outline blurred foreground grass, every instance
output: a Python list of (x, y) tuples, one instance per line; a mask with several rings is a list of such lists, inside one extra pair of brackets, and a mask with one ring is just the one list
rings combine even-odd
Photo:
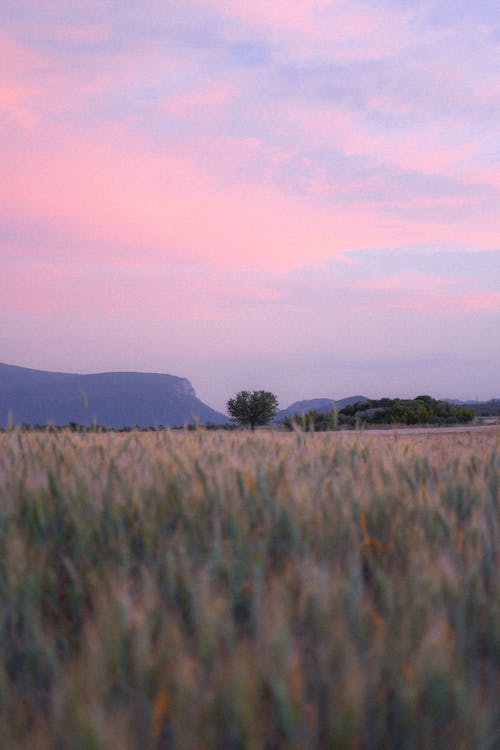
[(487, 750), (500, 749), (500, 443), (498, 433), (403, 437), (342, 434), (198, 433), (131, 433), (127, 435), (4, 433), (0, 443), (0, 746), (14, 750), (205, 750), (277, 750), (285, 748)]

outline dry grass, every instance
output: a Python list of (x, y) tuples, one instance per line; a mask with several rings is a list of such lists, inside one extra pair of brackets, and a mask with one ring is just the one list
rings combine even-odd
[(396, 437), (357, 436), (341, 434), (199, 433), (133, 433), (126, 435), (3, 433), (0, 438), (0, 724), (3, 746), (13, 750), (141, 750), (158, 749), (277, 750), (282, 748), (492, 750), (500, 748), (500, 575), (500, 443), (498, 433)]

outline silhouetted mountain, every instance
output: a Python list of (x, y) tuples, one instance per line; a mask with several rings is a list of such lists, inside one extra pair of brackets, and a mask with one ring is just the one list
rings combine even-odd
[(105, 427), (150, 426), (179, 426), (197, 421), (201, 423), (225, 424), (229, 422), (226, 416), (210, 408), (198, 399), (189, 380), (171, 375), (133, 372), (113, 372), (85, 375), (34, 370), (0, 363), (0, 426), (7, 426), (9, 419), (15, 424), (53, 424), (62, 425), (74, 422), (84, 425), (90, 425), (94, 422)]
[(455, 405), (472, 406), (483, 403), (477, 400), (467, 400), (467, 401), (456, 399), (450, 399), (446, 398), (448, 399), (442, 399), (443, 401), (447, 403), (451, 403)]
[(500, 416), (500, 398), (494, 398), (487, 401), (470, 400), (464, 401), (456, 399), (444, 399), (444, 401), (457, 405), (472, 407), (477, 416)]
[(471, 406), (477, 416), (500, 416), (500, 399), (496, 398), (485, 402), (472, 402)]
[(366, 400), (365, 396), (358, 395), (335, 400), (328, 398), (322, 398), (303, 400), (295, 402), (286, 408), (278, 412), (272, 422), (282, 422), (287, 416), (294, 417), (296, 414), (301, 415), (313, 410), (321, 414), (326, 414), (334, 407), (338, 410), (355, 403)]

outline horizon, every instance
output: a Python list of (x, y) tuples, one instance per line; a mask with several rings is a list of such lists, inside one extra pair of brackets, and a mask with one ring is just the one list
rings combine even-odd
[(0, 8), (0, 141), (4, 179), (0, 187), (0, 359), (22, 367), (87, 374), (109, 371), (169, 373), (188, 378), (202, 401), (223, 412), (227, 399), (243, 388), (272, 390), (283, 405), (307, 398), (430, 394), (437, 398), (484, 401), (498, 397), (500, 364), (500, 135), (499, 13), (494, 0), (446, 0), (437, 7), (394, 0), (280, 0), (276, 3), (208, 0), (88, 3), (4, 0)]
[[(196, 395), (203, 403), (227, 416), (227, 400), (233, 396), (236, 392), (228, 395), (226, 400), (223, 404), (219, 405), (208, 402), (199, 394), (195, 383), (189, 378), (178, 373), (166, 372), (154, 372), (139, 370), (126, 370), (88, 371), (70, 372), (58, 370), (41, 370), (37, 368), (24, 368), (17, 364), (0, 362), (0, 366), (19, 367), (40, 372), (49, 372), (55, 374), (83, 376), (89, 375), (116, 374), (142, 374), (165, 375), (186, 379), (190, 382), (194, 389)], [(357, 393), (352, 392), (339, 395), (324, 395), (316, 394), (308, 396), (299, 396), (286, 402), (278, 397), (279, 411), (287, 409), (295, 403), (312, 400), (330, 399), (334, 401), (339, 401), (357, 395), (367, 399), (373, 400), (385, 397), (391, 398), (412, 399), (425, 393), (396, 393), (381, 392), (376, 394), (361, 392)], [(480, 399), (459, 395), (439, 395), (432, 393), (426, 393), (437, 400), (458, 400), (468, 403), (499, 400), (499, 396), (493, 395), (485, 399)], [(243, 386), (238, 390), (252, 390)]]

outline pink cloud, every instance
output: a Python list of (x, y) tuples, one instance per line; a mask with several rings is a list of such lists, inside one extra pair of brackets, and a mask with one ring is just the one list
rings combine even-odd
[(415, 13), (407, 9), (386, 10), (381, 7), (370, 7), (365, 3), (354, 0), (278, 0), (271, 2), (256, 0), (249, 2), (242, 0), (194, 0), (195, 5), (211, 9), (228, 22), (236, 22), (261, 33), (269, 38), (274, 47), (297, 60), (313, 56), (326, 60), (338, 59), (345, 61), (385, 57), (411, 43), (414, 37), (416, 24)]
[(81, 44), (87, 44), (96, 45), (105, 41), (108, 37), (106, 30), (100, 26), (86, 26), (64, 25), (57, 25), (49, 32), (51, 37), (60, 41)]
[[(61, 50), (43, 48), (43, 52), (34, 50), (27, 44), (21, 44), (14, 36), (0, 33), (0, 132), (13, 124), (32, 134), (46, 120), (53, 122), (54, 118), (68, 115), (83, 122), (102, 118), (102, 108), (106, 109), (107, 122), (117, 119), (109, 112), (109, 98), (117, 93), (139, 85), (144, 79), (167, 74), (174, 76), (185, 65), (185, 61), (170, 49), (159, 50), (154, 48), (139, 56), (128, 49), (106, 52), (95, 58), (89, 52), (89, 64), (76, 66)], [(99, 50), (99, 46), (106, 38), (108, 31), (103, 27), (53, 26), (48, 25), (32, 31), (33, 38), (73, 42), (76, 47), (91, 47)]]
[(236, 18), (247, 23), (276, 30), (300, 30), (304, 33), (315, 32), (316, 26), (313, 15), (315, 10), (325, 6), (325, 2), (311, 2), (311, 0), (297, 0), (293, 2), (286, 0), (276, 0), (272, 4), (264, 0), (255, 0), (251, 3), (226, 0), (200, 0), (197, 4), (207, 7), (211, 7), (217, 12), (231, 18)]
[(473, 314), (483, 312), (498, 312), (500, 308), (500, 293), (488, 291), (457, 291), (433, 290), (427, 291), (411, 290), (406, 294), (396, 299), (387, 299), (375, 305), (385, 309), (398, 310), (408, 310), (419, 313), (434, 314), (449, 317), (454, 317), (466, 314)]
[(398, 274), (366, 280), (357, 280), (353, 285), (355, 289), (366, 291), (368, 295), (366, 303), (370, 308), (394, 310), (408, 310), (420, 313), (431, 313), (443, 316), (453, 316), (483, 312), (495, 312), (500, 310), (500, 292), (495, 291), (457, 288), (462, 286), (460, 280), (452, 277), (431, 277), (408, 271)]
[[(383, 22), (388, 23), (391, 17), (379, 9), (370, 8), (357, 2), (349, 2), (343, 0), (277, 0), (271, 3), (264, 0), (254, 0), (250, 3), (239, 0), (198, 0), (197, 4), (206, 7), (210, 7), (229, 18), (237, 19), (251, 25), (278, 33), (291, 32), (334, 40), (343, 40), (347, 38), (355, 38), (358, 42), (361, 37), (380, 33)], [(393, 20), (396, 14), (392, 14)]]
[(257, 162), (267, 154), (257, 141), (242, 139), (242, 157), (238, 163), (238, 139), (212, 141), (217, 157), (205, 166), (206, 140), (200, 153), (193, 142), (192, 154), (181, 153), (175, 143), (172, 151), (131, 136), (122, 128), (88, 128), (83, 132), (67, 128), (37, 135), (36, 147), (22, 138), (8, 141), (2, 169), (7, 177), (0, 185), (0, 202), (11, 221), (26, 232), (30, 226), (34, 238), (44, 231), (48, 238), (47, 255), (65, 257), (81, 252), (86, 256), (128, 261), (138, 257), (143, 261), (184, 259), (235, 267), (288, 268), (337, 255), (350, 249), (420, 242), (456, 241), (458, 230), (460, 241), (488, 247), (496, 245), (500, 219), (487, 223), (481, 218), (451, 225), (446, 221), (425, 221), (385, 216), (369, 205), (312, 199), (283, 192), (261, 174), (248, 172), (249, 158)]
[(382, 291), (418, 290), (439, 289), (447, 288), (459, 283), (455, 277), (430, 277), (411, 271), (406, 271), (397, 274), (369, 279), (364, 279), (356, 282), (356, 287), (361, 288)]
[[(72, 277), (71, 273), (56, 265), (45, 263), (14, 263), (7, 260), (2, 260), (2, 274), (0, 278), (0, 294), (2, 301), (2, 310), (4, 314), (8, 312), (34, 311), (42, 313), (56, 305), (62, 291), (66, 289), (68, 284)], [(0, 245), (0, 250), (3, 254), (8, 252), (8, 248)]]
[[(57, 263), (5, 260), (2, 264), (2, 275), (0, 279), (0, 297), (2, 301), (2, 313), (52, 314), (64, 309), (66, 315), (80, 314), (91, 309), (109, 317), (132, 316), (147, 316), (157, 319), (212, 320), (226, 317), (235, 305), (241, 310), (261, 303), (277, 301), (281, 293), (269, 285), (247, 278), (239, 280), (224, 272), (204, 271), (191, 267), (178, 267), (165, 264), (127, 265), (84, 264), (70, 260)], [(4, 253), (8, 248), (4, 245), (1, 249)]]
[(475, 96), (477, 102), (481, 105), (498, 104), (500, 101), (500, 81), (496, 80), (490, 81), (480, 81), (476, 87)]
[(14, 125), (28, 131), (32, 131), (38, 121), (38, 117), (34, 103), (41, 90), (40, 84), (30, 75), (40, 63), (40, 59), (35, 55), (5, 35), (0, 35), (0, 134), (3, 127)]
[(84, 70), (71, 71), (59, 60), (55, 54), (35, 52), (6, 35), (0, 35), (0, 133), (14, 124), (33, 137), (46, 116), (79, 109), (88, 94), (99, 90), (102, 86), (101, 77), (93, 78), (91, 73)]
[(162, 114), (177, 117), (183, 117), (193, 114), (205, 113), (210, 110), (214, 110), (218, 113), (219, 108), (224, 106), (235, 94), (235, 87), (227, 82), (218, 82), (218, 83), (192, 89), (187, 91), (183, 90), (172, 94), (161, 101), (159, 105), (159, 109)]
[[(24, 141), (10, 143), (3, 167), (8, 179), (0, 185), (0, 200), (8, 214), (20, 225), (37, 226), (50, 233), (53, 243), (66, 244), (69, 256), (74, 245), (87, 247), (89, 255), (96, 252), (120, 258), (133, 257), (140, 253), (141, 258), (192, 258), (233, 266), (270, 267), (292, 267), (308, 260), (329, 257), (348, 247), (366, 246), (387, 241), (388, 231), (374, 213), (339, 205), (320, 206), (303, 199), (285, 194), (266, 182), (229, 181), (226, 176), (235, 168), (233, 146), (225, 156), (223, 146), (218, 143), (222, 180), (198, 166), (199, 159), (179, 156), (130, 137), (120, 128), (78, 131), (71, 132), (66, 128), (37, 139), (36, 148), (27, 148)], [(396, 227), (394, 239), (400, 234)]]
[[(302, 134), (307, 134), (308, 142), (318, 147), (335, 146), (348, 156), (361, 155), (371, 157), (388, 166), (412, 170), (431, 175), (439, 174), (448, 171), (452, 172), (475, 158), (482, 148), (482, 139), (457, 130), (450, 134), (448, 123), (435, 123), (421, 126), (418, 130), (412, 129), (382, 128), (374, 123), (362, 112), (355, 113), (337, 106), (328, 104), (319, 104), (313, 109), (298, 101), (292, 101), (286, 106), (287, 118)], [(390, 103), (394, 103), (393, 115), (402, 105), (396, 100), (381, 95), (372, 98), (372, 107), (383, 106), (389, 109)]]
[[(336, 255), (350, 249), (415, 242), (470, 241), (479, 246), (495, 246), (500, 228), (500, 218), (471, 220), (465, 215), (453, 225), (445, 221), (384, 215), (379, 207), (363, 199), (338, 200), (321, 174), (308, 177), (306, 196), (293, 195), (287, 184), (280, 188), (279, 171), (297, 152), (297, 143), (307, 143), (311, 148), (336, 146), (348, 155), (369, 155), (388, 165), (433, 174), (443, 169), (458, 170), (462, 162), (474, 157), (478, 141), (446, 141), (445, 129), (423, 128), (417, 133), (383, 131), (339, 107), (317, 105), (313, 110), (301, 102), (276, 103), (276, 112), (285, 125), (294, 124), (294, 137), (277, 143), (272, 134), (237, 138), (190, 135), (155, 142), (145, 130), (134, 129), (131, 116), (120, 126), (54, 124), (54, 115), (66, 109), (74, 116), (87, 94), (105, 93), (110, 86), (131, 82), (144, 61), (134, 61), (134, 74), (125, 63), (121, 72), (118, 59), (109, 73), (68, 72), (61, 61), (31, 53), (5, 37), (0, 46), (4, 86), (0, 88), (0, 106), (15, 121), (36, 126), (36, 138), (24, 133), (5, 132), (2, 145), (4, 182), (0, 185), (0, 201), (10, 222), (35, 238), (45, 233), (48, 257), (68, 257), (80, 253), (128, 262), (138, 256), (145, 261), (185, 259), (234, 267), (287, 268)], [(236, 77), (182, 91), (162, 101), (163, 114), (196, 121), (212, 112), (215, 123), (242, 86)], [(321, 19), (330, 4), (312, 2), (267, 4), (250, 5), (227, 3), (220, 7), (243, 18), (247, 13), (259, 23), (274, 25), (288, 13), (284, 28), (298, 28), (303, 21), (312, 33), (325, 33)], [(446, 198), (412, 198), (405, 208), (430, 212), (437, 205), (459, 208), (466, 199), (454, 196)], [(365, 29), (341, 2), (335, 6), (351, 33), (368, 33), (377, 16), (369, 16)], [(55, 33), (72, 38), (101, 33), (100, 29), (57, 27)], [(345, 176), (342, 182), (363, 194), (363, 188), (371, 178)], [(478, 169), (473, 178), (479, 183), (484, 173)], [(494, 179), (493, 169), (485, 168), (485, 175)], [(157, 52), (147, 59), (154, 67)], [(34, 243), (32, 257), (39, 252)], [(176, 62), (167, 57), (166, 66)]]

